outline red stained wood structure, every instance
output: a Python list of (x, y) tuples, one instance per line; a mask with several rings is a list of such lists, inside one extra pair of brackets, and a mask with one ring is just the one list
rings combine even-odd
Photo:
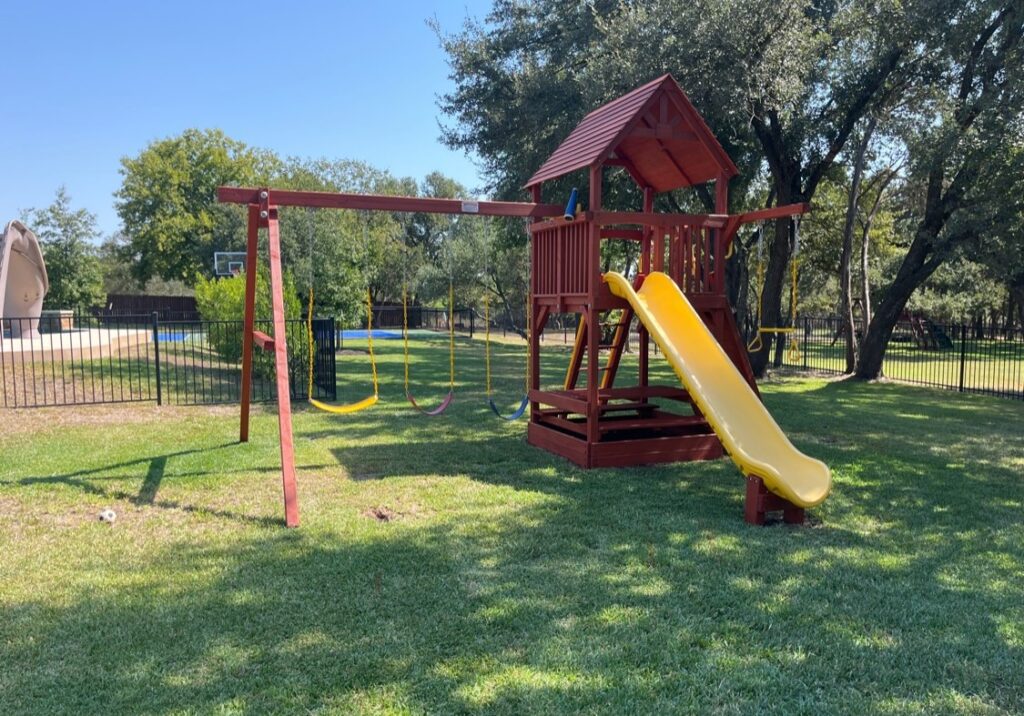
[[(637, 326), (639, 341), (638, 368), (633, 385), (624, 385), (620, 362), (634, 317), (628, 303), (612, 295), (602, 280), (600, 258), (603, 241), (632, 241), (640, 243), (639, 275), (663, 270), (677, 282), (753, 389), (758, 390), (726, 296), (725, 257), (740, 225), (803, 213), (809, 207), (799, 204), (734, 215), (728, 214), (728, 181), (738, 170), (673, 78), (667, 74), (589, 113), (526, 184), (531, 202), (493, 202), (230, 187), (218, 188), (218, 201), (248, 205), (247, 267), (256, 267), (259, 230), (267, 230), (272, 297), (272, 336), (254, 330), (255, 270), (247, 272), (242, 365), (240, 441), (248, 441), (253, 347), (274, 352), (286, 525), (299, 525), (283, 304), (278, 213), (279, 206), (517, 217), (531, 219), (530, 335), (529, 442), (585, 467), (622, 466), (717, 458), (723, 455), (722, 445), (685, 390), (677, 384), (655, 385), (650, 382), (650, 340), (642, 325)], [(577, 313), (582, 325), (567, 373), (558, 389), (542, 388), (540, 336), (553, 313)], [(715, 214), (657, 213), (653, 211), (655, 194), (713, 182)], [(542, 203), (543, 184), (583, 170), (590, 185), (585, 210), (566, 222), (561, 203)], [(602, 177), (608, 166), (625, 170), (642, 192), (642, 208), (635, 212), (607, 211), (602, 206)], [(766, 491), (758, 478), (749, 478), (747, 492), (746, 520), (761, 524), (767, 511), (783, 510), (786, 521), (803, 521), (803, 512)], [(608, 343), (602, 343), (602, 317), (612, 310), (622, 311)], [(665, 410), (658, 400), (681, 405), (681, 411)]]
[[(642, 325), (637, 325), (639, 351), (636, 378), (628, 382), (619, 365), (631, 329), (632, 311), (627, 302), (612, 295), (602, 280), (600, 257), (603, 241), (632, 241), (640, 243), (638, 276), (654, 271), (666, 272), (680, 287), (756, 393), (757, 389), (747, 355), (726, 296), (725, 257), (740, 225), (803, 213), (808, 206), (801, 204), (736, 215), (728, 215), (728, 183), (738, 170), (674, 79), (667, 74), (589, 113), (526, 183), (534, 202), (541, 203), (544, 184), (584, 170), (589, 187), (587, 206), (573, 221), (535, 219), (530, 225), (533, 274), (531, 278), (532, 329), (529, 442), (588, 468), (719, 458), (724, 447), (685, 390), (677, 384), (653, 385), (649, 371), (651, 342)], [(540, 336), (551, 314), (577, 313), (580, 327), (562, 387), (553, 389), (542, 373)], [(700, 184), (712, 184), (716, 213), (700, 215), (653, 212), (655, 195)], [(640, 212), (609, 211), (603, 207), (602, 182), (606, 168), (619, 167), (633, 179), (643, 197)], [(753, 484), (748, 490), (747, 521), (763, 524), (765, 512), (784, 508), (788, 522), (803, 514)], [(620, 312), (611, 326), (604, 319), (612, 311)]]
[[(247, 247), (246, 282), (242, 361), (240, 427), (239, 442), (248, 442), (251, 403), (253, 351), (255, 346), (274, 354), (275, 377), (285, 523), (289, 527), (297, 527), (300, 521), (294, 453), (288, 368), (278, 210), (281, 206), (473, 215), (523, 217), (547, 217), (561, 214), (563, 206), (516, 202), (466, 201), (443, 199), (274, 190), (269, 188), (219, 187), (217, 201), (248, 205)], [(267, 232), (272, 302), (272, 336), (255, 329), (255, 302), (259, 233), (262, 229)]]
[(253, 352), (254, 345), (274, 354), (275, 380), (277, 395), (285, 523), (289, 527), (298, 527), (299, 518), (288, 372), (287, 345), (285, 326), (278, 209), (270, 204), (269, 191), (263, 190), (256, 194), (257, 201), (249, 203), (247, 239), (247, 267), (257, 267), (258, 237), (260, 228), (267, 230), (272, 302), (272, 316), (273, 338), (254, 329), (257, 270), (249, 270), (246, 275), (245, 306), (244, 312), (241, 393), (240, 442), (248, 442), (251, 395)]

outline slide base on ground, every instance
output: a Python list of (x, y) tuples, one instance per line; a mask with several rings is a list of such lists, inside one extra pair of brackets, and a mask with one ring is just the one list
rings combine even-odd
[(831, 487), (831, 471), (824, 463), (804, 454), (794, 447), (724, 351), (680, 289), (668, 275), (656, 271), (647, 276), (636, 292), (628, 279), (617, 273), (608, 272), (604, 279), (613, 294), (628, 301), (665, 356), (733, 460), (746, 476), (762, 481), (767, 490), (798, 508), (814, 507), (826, 499)]

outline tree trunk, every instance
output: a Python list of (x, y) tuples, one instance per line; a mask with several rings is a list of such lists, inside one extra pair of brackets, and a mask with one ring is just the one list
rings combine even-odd
[(851, 265), (853, 250), (853, 239), (865, 159), (867, 150), (876, 121), (873, 117), (869, 119), (862, 138), (855, 150), (852, 176), (842, 238), (842, 245), (839, 270), (840, 274), (841, 298), (840, 311), (846, 351), (846, 373), (853, 373), (857, 364), (856, 337), (853, 312), (853, 289)]
[(866, 335), (867, 329), (872, 319), (872, 313), (869, 268), (869, 256), (871, 219), (870, 216), (864, 227), (861, 244), (861, 291), (862, 313), (862, 337)]
[(934, 238), (941, 229), (941, 224), (935, 225), (927, 222), (920, 227), (901, 265), (893, 282), (887, 289), (884, 296), (870, 322), (861, 347), (860, 358), (855, 374), (858, 379), (871, 380), (878, 378), (882, 373), (882, 367), (887, 346), (897, 322), (914, 290), (935, 271), (942, 262), (940, 258), (933, 255)]
[[(862, 221), (861, 252), (861, 289), (862, 311), (862, 331), (861, 344), (866, 336), (873, 317), (870, 286), (869, 266), (870, 252), (870, 233), (873, 222), (882, 204), (883, 197), (888, 186), (896, 177), (898, 172), (896, 166), (890, 166), (884, 173), (871, 207), (867, 215)], [(861, 345), (861, 354), (863, 354), (863, 345)]]
[[(725, 261), (726, 273), (726, 284), (727, 298), (734, 313), (734, 318), (739, 329), (743, 332), (750, 322), (749, 299), (749, 286), (750, 274), (748, 261), (751, 248), (754, 244), (756, 233), (749, 238), (745, 245), (738, 232), (733, 239), (733, 255)], [(775, 194), (774, 186), (769, 192), (768, 197), (764, 205), (766, 209), (773, 205)]]
[(1007, 338), (1012, 340), (1015, 336), (1019, 325), (1021, 329), (1024, 329), (1024, 275), (1016, 277), (1010, 284), (1009, 289), (1010, 304), (1008, 308), (1007, 325)]

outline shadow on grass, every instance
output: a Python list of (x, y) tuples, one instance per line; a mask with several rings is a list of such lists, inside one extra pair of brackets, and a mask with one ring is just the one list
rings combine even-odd
[[(8, 617), (35, 627), (7, 641), (5, 657), (20, 668), (5, 678), (9, 704), (21, 713), (59, 693), (61, 709), (77, 713), (231, 709), (258, 711), (397, 709), (436, 712), (647, 712), (776, 710), (780, 712), (875, 711), (892, 702), (936, 708), (959, 694), (1011, 711), (1021, 702), (1020, 649), (1008, 646), (1001, 622), (1004, 601), (989, 584), (948, 574), (980, 548), (965, 538), (942, 541), (912, 539), (901, 547), (847, 530), (760, 530), (743, 526), (736, 518), (702, 517), (700, 511), (719, 489), (714, 478), (680, 488), (672, 475), (645, 479), (642, 489), (623, 489), (624, 473), (609, 470), (582, 485), (558, 480), (560, 498), (528, 510), (511, 510), (482, 528), (450, 520), (427, 526), (399, 522), (380, 525), (370, 538), (352, 539), (334, 531), (274, 532), (232, 548), (180, 546), (171, 553), (154, 555), (153, 577), (110, 594), (92, 593), (62, 608), (17, 604)], [(513, 477), (523, 488), (551, 481), (527, 467)], [(168, 599), (167, 584), (189, 584)]]
[[(158, 499), (158, 492), (166, 476), (175, 480), (198, 477), (225, 476), (232, 473), (249, 473), (280, 474), (280, 466), (205, 469), (201, 470), (175, 470), (167, 476), (168, 459), (207, 454), (238, 446), (236, 441), (208, 447), (182, 450), (53, 475), (41, 476), (29, 476), (0, 480), (0, 485), (27, 487), (47, 485), (69, 487), (94, 496), (164, 509), (207, 515), (239, 522), (268, 526), (282, 526), (283, 519), (255, 516), (236, 511), (226, 510), (204, 503), (201, 498), (188, 502), (171, 499)], [(131, 481), (130, 475), (117, 474), (123, 470), (144, 466), (148, 467), (138, 492), (130, 492), (124, 489), (108, 488), (98, 484), (107, 481), (122, 483)], [(302, 470), (314, 470), (330, 466), (325, 465), (303, 464), (296, 467)]]
[(112, 592), (83, 592), (59, 607), (43, 599), (5, 605), (12, 629), (0, 642), (4, 663), (19, 665), (0, 677), (0, 703), (12, 712), (62, 710), (78, 713), (185, 711), (369, 711), (543, 713), (832, 712), (1020, 710), (1024, 697), (1019, 579), (1024, 557), (1019, 525), (1022, 484), (1005, 457), (1021, 455), (1021, 441), (1006, 425), (1020, 423), (1020, 406), (851, 383), (831, 383), (808, 390), (784, 385), (767, 393), (767, 404), (800, 448), (829, 462), (836, 474), (836, 492), (818, 511), (823, 527), (758, 529), (742, 523), (742, 479), (728, 461), (658, 467), (584, 471), (524, 444), (521, 424), (507, 425), (468, 403), (440, 422), (385, 411), (328, 429), (296, 430), (300, 439), (344, 439), (328, 450), (356, 480), (379, 479), (397, 492), (410, 483), (466, 490), (445, 502), (446, 513), (377, 524), (355, 513), (288, 532), (260, 523), (229, 545), (182, 542), (154, 554), (146, 575)]

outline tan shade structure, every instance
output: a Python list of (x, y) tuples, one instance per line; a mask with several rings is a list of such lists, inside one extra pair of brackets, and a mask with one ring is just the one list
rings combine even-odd
[(49, 287), (43, 256), (36, 235), (19, 221), (12, 221), (7, 224), (0, 242), (0, 313), (5, 329), (9, 328), (12, 338), (29, 338), (38, 336), (38, 326), (44, 298)]

